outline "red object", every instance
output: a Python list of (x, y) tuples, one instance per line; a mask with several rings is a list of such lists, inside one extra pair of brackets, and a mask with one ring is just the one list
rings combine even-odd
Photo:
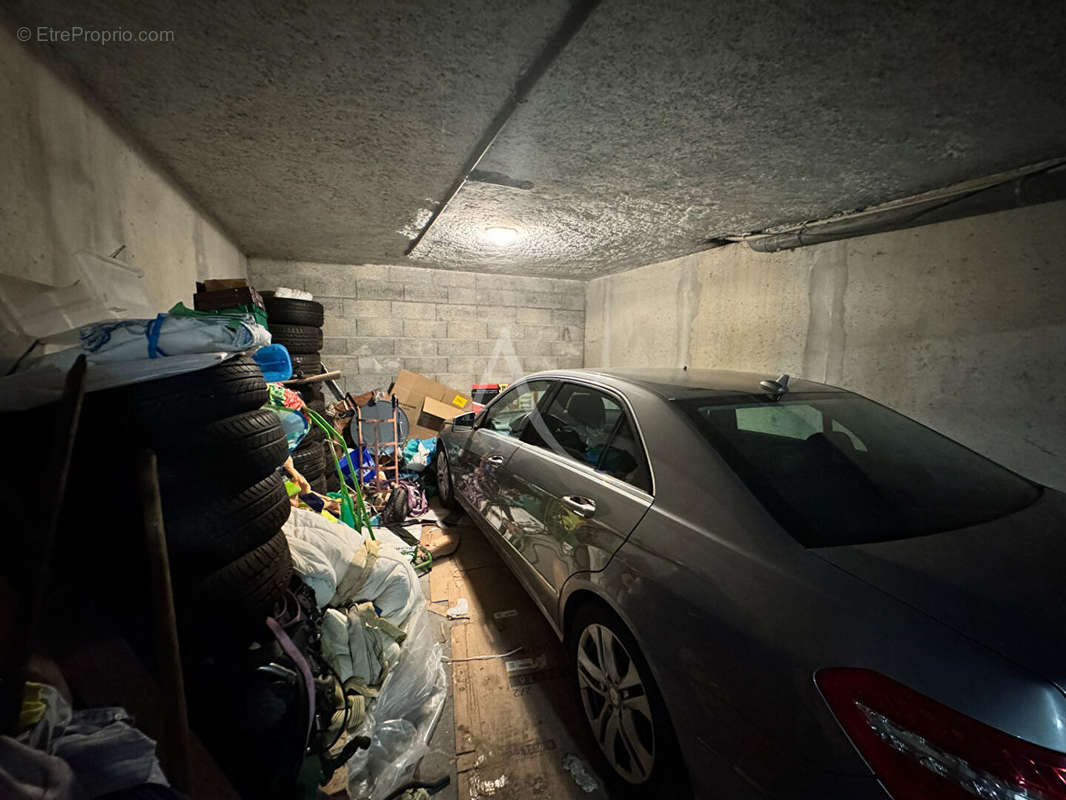
[(848, 736), (894, 800), (972, 800), (976, 797), (1030, 797), (1042, 800), (1066, 800), (1066, 755), (1031, 743), (992, 728), (927, 697), (879, 673), (866, 669), (836, 668), (818, 671), (816, 683)]
[(486, 383), (482, 384), (474, 384), (471, 388), (471, 397), (474, 402), (480, 404), (486, 404), (501, 392), (501, 385), (497, 383)]

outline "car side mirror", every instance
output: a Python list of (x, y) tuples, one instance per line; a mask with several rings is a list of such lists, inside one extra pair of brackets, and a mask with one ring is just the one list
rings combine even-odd
[(460, 428), (473, 428), (477, 416), (475, 412), (467, 412), (453, 418), (453, 426)]

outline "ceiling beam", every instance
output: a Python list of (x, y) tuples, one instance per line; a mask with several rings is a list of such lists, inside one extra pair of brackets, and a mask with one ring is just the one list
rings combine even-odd
[(532, 90), (599, 5), (600, 0), (575, 0), (567, 14), (539, 54), (517, 81), (514, 87), (476, 144), (458, 176), (417, 235), (405, 250), (405, 255), (411, 255), (437, 220), (470, 177), (503, 129), (519, 105), (524, 102)]

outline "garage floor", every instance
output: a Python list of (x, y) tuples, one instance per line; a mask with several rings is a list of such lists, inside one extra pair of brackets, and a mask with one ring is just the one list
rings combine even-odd
[[(454, 526), (443, 529), (450, 535), (458, 532), (459, 548), (451, 555), (438, 560), (422, 583), (447, 656), (456, 660), (451, 667), (448, 702), (418, 775), (428, 780), (449, 772), (453, 782), (435, 797), (447, 800), (499, 797), (516, 798), (606, 798), (601, 781), (592, 773), (597, 748), (580, 717), (565, 651), (549, 626), (480, 531), (463, 515)], [(470, 611), (467, 619), (448, 620), (445, 613), (465, 597)], [(459, 659), (516, 651), (508, 657), (463, 661)]]

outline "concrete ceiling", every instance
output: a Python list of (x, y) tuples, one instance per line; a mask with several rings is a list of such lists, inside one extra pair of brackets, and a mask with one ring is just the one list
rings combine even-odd
[[(507, 273), (589, 277), (703, 250), (709, 237), (825, 216), (1066, 154), (1066, 18), (1059, 3), (922, 0), (872, 3), (735, 0), (676, 2), (605, 0), (515, 113), (478, 167), (492, 182), (467, 182), (409, 258), (403, 252), (451, 183), (517, 80), (568, 12), (566, 0), (411, 2), (160, 2), (156, 0), (0, 0), (16, 21), (35, 26), (174, 30), (174, 42), (165, 44), (52, 44), (94, 93), (231, 232), (249, 254), (309, 261), (396, 263)], [(481, 235), (491, 225), (514, 227), (521, 235), (512, 247), (490, 246)]]

